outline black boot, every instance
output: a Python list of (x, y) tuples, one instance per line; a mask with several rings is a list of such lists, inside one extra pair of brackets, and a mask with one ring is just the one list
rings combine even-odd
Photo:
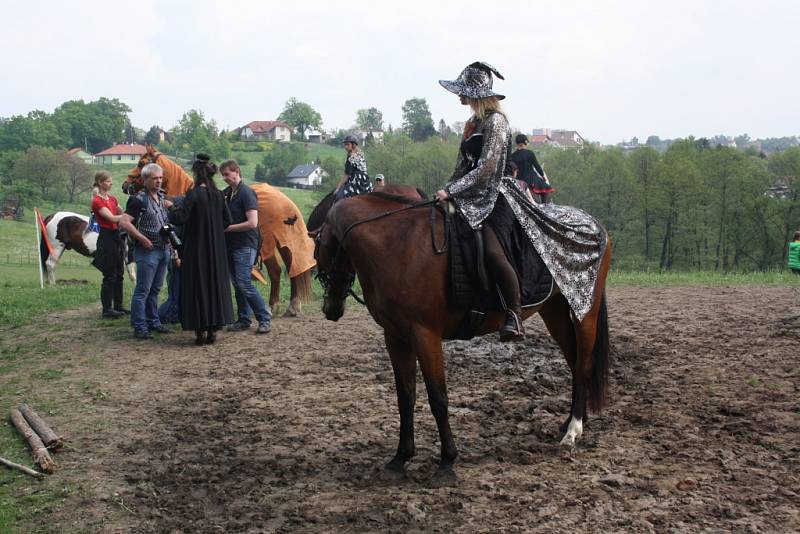
[(202, 330), (195, 330), (196, 336), (195, 344), (198, 346), (205, 344), (206, 340), (206, 336), (204, 331)]
[(216, 339), (216, 333), (215, 329), (211, 328), (213, 329), (208, 329), (206, 335), (206, 344), (210, 345), (215, 343)]
[(510, 309), (506, 311), (506, 319), (504, 324), (499, 331), (500, 340), (504, 342), (517, 341), (524, 339), (525, 335), (522, 323), (522, 318), (521, 309), (517, 308), (515, 311)]

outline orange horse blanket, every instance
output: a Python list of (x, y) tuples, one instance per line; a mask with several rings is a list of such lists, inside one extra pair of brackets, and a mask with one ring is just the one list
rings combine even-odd
[(302, 215), (298, 207), (283, 193), (278, 189), (265, 183), (254, 183), (250, 185), (257, 195), (259, 208), (258, 213), (258, 223), (263, 242), (261, 249), (261, 253), (263, 260), (274, 256), (278, 247), (286, 247), (290, 250), (292, 259), (288, 277), (293, 278), (315, 266), (314, 253), (314, 242), (308, 235), (306, 226)]

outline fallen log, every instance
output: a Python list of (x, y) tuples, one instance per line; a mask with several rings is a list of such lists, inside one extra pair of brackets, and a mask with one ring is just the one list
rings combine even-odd
[(0, 463), (10, 468), (16, 469), (24, 473), (37, 478), (41, 478), (45, 476), (44, 474), (34, 470), (22, 465), (12, 462), (4, 458), (0, 457)]
[(41, 471), (47, 473), (52, 473), (55, 468), (55, 464), (39, 436), (34, 432), (18, 409), (12, 409), (10, 413), (10, 417), (13, 424), (26, 440), (32, 451), (34, 461)]
[(46, 447), (50, 450), (57, 450), (63, 446), (63, 439), (55, 433), (45, 421), (27, 404), (22, 404), (18, 409), (28, 423), (40, 438)]

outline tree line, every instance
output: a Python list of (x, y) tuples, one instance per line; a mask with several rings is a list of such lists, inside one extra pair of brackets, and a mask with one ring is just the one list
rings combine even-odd
[[(792, 146), (796, 138), (773, 140), (785, 150), (769, 154), (754, 148), (747, 134), (734, 139), (742, 149), (717, 144), (718, 139), (692, 138), (663, 141), (652, 135), (643, 146), (629, 142), (626, 147), (599, 148), (588, 143), (581, 150), (563, 150), (546, 146), (535, 149), (557, 191), (556, 202), (577, 206), (596, 216), (608, 228), (614, 242), (616, 267), (627, 269), (710, 269), (723, 271), (777, 268), (783, 266), (786, 243), (800, 224), (800, 147)], [(91, 169), (80, 161), (66, 156), (64, 149), (79, 145), (93, 152), (118, 142), (148, 140), (168, 154), (207, 152), (218, 160), (230, 158), (234, 144), (240, 141), (236, 132), (225, 132), (198, 110), (187, 110), (162, 142), (158, 125), (145, 132), (132, 127), (128, 118), (130, 107), (115, 99), (101, 98), (94, 102), (68, 101), (49, 114), (37, 110), (24, 116), (0, 118), (0, 196), (16, 192), (25, 199), (74, 200), (91, 185)], [(399, 129), (385, 128), (382, 113), (375, 108), (357, 109), (354, 127), (336, 132), (328, 142), (339, 146), (345, 134), (352, 131), (384, 131), (383, 143), (367, 141), (364, 147), (370, 174), (384, 173), (388, 183), (410, 184), (431, 194), (451, 179), (463, 124), (446, 125), (442, 119), (436, 129), (424, 98), (411, 98), (403, 104), (403, 122)], [(304, 144), (272, 143), (261, 157), (254, 178), (281, 186), (293, 167), (308, 161)], [(295, 135), (302, 139), (307, 130), (321, 128), (322, 116), (305, 103), (290, 98), (280, 117), (295, 128)], [(343, 173), (344, 153), (339, 157), (328, 157), (318, 162), (329, 175), (323, 189), (331, 189)]]
[[(535, 150), (557, 192), (555, 202), (581, 208), (598, 218), (608, 230), (614, 243), (614, 267), (629, 270), (705, 270), (726, 271), (775, 269), (784, 267), (787, 243), (800, 224), (800, 146), (770, 155), (710, 144), (707, 139), (689, 138), (672, 141), (663, 153), (647, 145), (630, 151), (614, 148), (602, 149), (590, 144), (579, 150), (537, 146)], [(460, 138), (453, 134), (434, 137), (422, 142), (414, 142), (404, 134), (388, 135), (385, 144), (365, 148), (370, 174), (383, 173), (388, 183), (400, 183), (418, 187), (430, 195), (451, 179)]]

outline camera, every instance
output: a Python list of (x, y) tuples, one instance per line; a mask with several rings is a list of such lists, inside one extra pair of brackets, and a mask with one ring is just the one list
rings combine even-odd
[(179, 248), (182, 244), (182, 242), (175, 231), (175, 228), (170, 224), (164, 224), (160, 230), (160, 234), (167, 237), (174, 248)]

